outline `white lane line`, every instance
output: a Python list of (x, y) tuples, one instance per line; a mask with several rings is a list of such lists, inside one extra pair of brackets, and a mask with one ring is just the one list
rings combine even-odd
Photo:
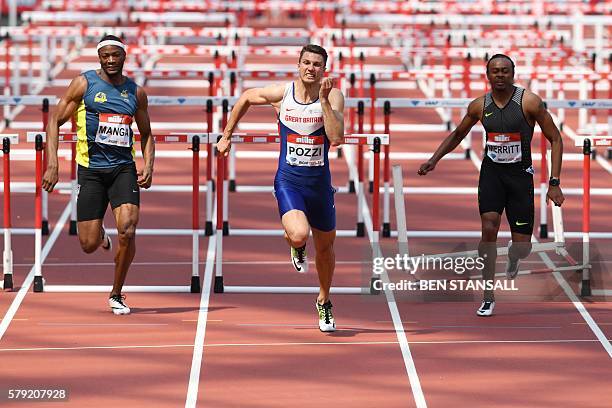
[[(203, 356), (206, 327), (208, 318), (209, 304), (210, 294), (212, 285), (216, 248), (217, 233), (215, 230), (215, 234), (209, 237), (209, 243), (207, 252), (205, 273), (199, 309), (197, 327), (194, 344), (190, 346), (194, 347), (185, 407), (196, 407), (197, 401), (201, 367)], [(212, 219), (216, 220), (216, 206), (213, 211)]]
[[(409, 344), (395, 300), (394, 294), (389, 290), (385, 288), (384, 292), (402, 355), (405, 367), (409, 380), (412, 392), (417, 408), (426, 408), (427, 404), (425, 398), (420, 382), (413, 357), (410, 350)], [(373, 242), (372, 232), (373, 226), (369, 207), (364, 197), (362, 209), (365, 227), (368, 234), (372, 249), (375, 254), (381, 253), (379, 242)], [(344, 156), (350, 172), (355, 166), (355, 162), (352, 150), (347, 149)], [(380, 277), (386, 284), (390, 283), (387, 273), (384, 272)]]
[[(0, 348), (0, 353), (48, 351), (71, 351), (94, 350), (116, 350), (149, 349), (188, 348), (192, 348), (194, 344), (163, 344), (161, 345), (128, 345), (106, 346), (86, 346), (64, 347), (42, 347), (20, 348)], [(357, 346), (398, 345), (399, 341), (361, 341), (357, 342), (285, 342), (263, 343), (221, 343), (205, 344), (203, 348), (228, 347), (280, 347), (303, 346)], [(467, 340), (411, 341), (412, 344), (427, 345), (455, 345), (486, 344), (550, 344), (595, 343), (599, 340), (591, 339), (548, 339), (546, 340)]]
[(42, 326), (95, 326), (119, 326), (123, 327), (130, 326), (136, 326), (140, 327), (145, 326), (168, 326), (168, 323), (68, 323), (70, 322), (64, 323), (56, 323), (48, 322), (50, 323), (42, 322), (35, 324)]
[[(0, 340), (2, 339), (22, 302), (28, 292), (31, 285), (34, 279), (35, 269), (33, 266), (25, 279), (21, 287), (3, 318), (0, 322)], [(42, 255), (41, 264), (45, 260), (63, 229), (64, 225), (70, 216), (71, 208), (70, 202), (69, 202), (62, 213), (56, 225), (44, 246), (42, 250)]]
[[(554, 277), (572, 303), (603, 347), (608, 354), (608, 355), (612, 360), (612, 345), (596, 322), (595, 321), (569, 285), (560, 272), (553, 272)], [(552, 261), (546, 253), (539, 253), (539, 255), (548, 267), (554, 266)]]
[[(87, 267), (96, 266), (115, 266), (114, 262), (100, 262), (60, 263), (47, 262), (44, 266), (75, 267), (79, 268), (87, 266)], [(264, 260), (258, 261), (252, 260), (254, 261), (224, 261), (222, 265), (241, 265), (245, 264), (252, 265), (266, 265), (270, 264), (287, 265), (287, 260)], [(171, 261), (165, 262), (161, 261), (159, 262), (134, 262), (130, 265), (137, 266), (167, 266), (188, 265), (192, 265), (192, 262), (184, 261)], [(345, 264), (349, 265), (362, 264), (371, 264), (371, 261), (336, 261), (336, 264)], [(30, 266), (33, 264), (29, 263), (30, 264), (14, 264), (14, 266)], [(206, 265), (206, 261), (202, 261), (198, 265)]]

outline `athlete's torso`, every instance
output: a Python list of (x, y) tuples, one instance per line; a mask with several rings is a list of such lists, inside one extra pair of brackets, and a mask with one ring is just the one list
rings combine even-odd
[(303, 185), (324, 184), (331, 184), (328, 155), (329, 143), (324, 128), (322, 107), (318, 99), (312, 103), (306, 104), (297, 102), (295, 96), (295, 86), (293, 82), (286, 85), (284, 95), (279, 108), (279, 132), (281, 139), (281, 146), (277, 173), (277, 177)]
[(514, 87), (513, 95), (505, 106), (501, 108), (496, 105), (490, 92), (485, 95), (483, 113), (481, 121), (486, 133), (486, 144), (483, 162), (497, 164), (515, 168), (519, 167), (525, 170), (531, 169), (532, 162), (531, 155), (531, 142), (533, 135), (533, 126), (528, 123), (522, 108), (522, 100), (525, 90), (519, 87)]
[(134, 157), (133, 142), (133, 133), (131, 126), (137, 107), (137, 85), (129, 77), (122, 85), (116, 86), (104, 81), (95, 70), (84, 72), (83, 75), (87, 81), (87, 89), (77, 110), (76, 119), (78, 140), (77, 145), (77, 163), (85, 167), (94, 168), (108, 168), (132, 162)]

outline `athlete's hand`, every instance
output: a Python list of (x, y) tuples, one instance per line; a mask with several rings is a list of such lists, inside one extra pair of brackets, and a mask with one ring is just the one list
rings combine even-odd
[(52, 192), (54, 188), (58, 181), (58, 168), (54, 167), (48, 166), (43, 176), (42, 183), (42, 188), (48, 192)]
[(319, 99), (322, 100), (327, 100), (328, 97), (333, 87), (334, 83), (334, 82), (333, 78), (328, 77), (324, 78), (323, 78), (321, 82), (321, 86), (319, 92)]
[(564, 201), (564, 196), (559, 186), (549, 186), (547, 194), (547, 205), (549, 201), (553, 201), (553, 203), (557, 206), (561, 206)]
[(417, 174), (422, 176), (435, 169), (436, 165), (437, 164), (430, 160), (422, 164), (417, 172)]
[(219, 154), (221, 154), (225, 157), (227, 157), (231, 148), (231, 136), (227, 138), (224, 134), (224, 136), (220, 138), (216, 145), (217, 151), (218, 149)]
[(151, 169), (147, 167), (143, 169), (138, 171), (137, 174), (138, 178), (137, 179), (137, 183), (140, 188), (148, 189), (151, 186), (152, 182), (153, 169)]

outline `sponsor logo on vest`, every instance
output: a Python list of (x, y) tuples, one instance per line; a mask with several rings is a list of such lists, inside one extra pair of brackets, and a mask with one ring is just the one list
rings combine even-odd
[(128, 98), (128, 91), (126, 90), (122, 90), (120, 96), (123, 98)]
[(107, 101), (107, 98), (105, 93), (103, 92), (99, 92), (95, 95), (94, 100), (94, 102), (101, 103), (103, 103)]

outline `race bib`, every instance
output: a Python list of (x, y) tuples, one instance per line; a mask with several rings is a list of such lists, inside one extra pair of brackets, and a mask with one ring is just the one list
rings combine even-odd
[(516, 132), (514, 133), (489, 133), (487, 143), (487, 155), (493, 162), (500, 163), (514, 163), (521, 162), (522, 158), (521, 139), (520, 133)]
[(129, 115), (106, 113), (99, 113), (99, 123), (96, 135), (95, 141), (99, 143), (122, 147), (130, 147), (131, 126), (133, 118)]
[(309, 167), (324, 166), (324, 136), (306, 136), (294, 134), (289, 134), (287, 137), (287, 145), (286, 162), (291, 166)]

